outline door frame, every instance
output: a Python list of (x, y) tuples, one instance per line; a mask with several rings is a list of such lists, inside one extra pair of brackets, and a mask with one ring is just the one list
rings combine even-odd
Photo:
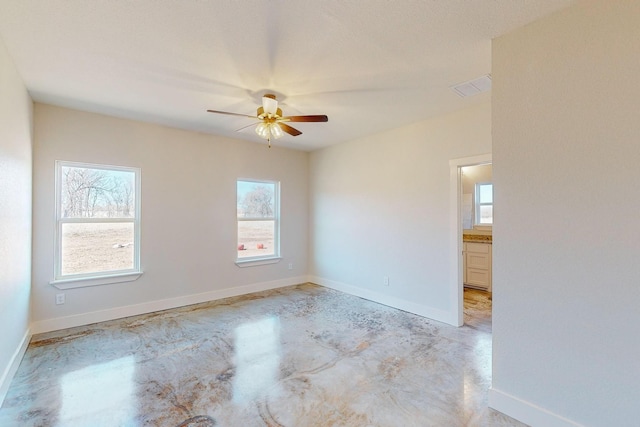
[(450, 160), (450, 262), (450, 285), (452, 324), (459, 326), (464, 325), (464, 308), (463, 303), (464, 299), (463, 278), (463, 247), (462, 236), (463, 232), (462, 225), (462, 181), (461, 168), (468, 166), (475, 166), (492, 163), (492, 153)]

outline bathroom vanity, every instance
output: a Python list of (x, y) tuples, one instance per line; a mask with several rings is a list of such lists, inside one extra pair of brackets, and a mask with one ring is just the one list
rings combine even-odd
[(491, 292), (492, 278), (492, 235), (483, 235), (463, 234), (463, 260), (464, 264), (463, 273), (463, 280), (464, 286), (476, 288)]

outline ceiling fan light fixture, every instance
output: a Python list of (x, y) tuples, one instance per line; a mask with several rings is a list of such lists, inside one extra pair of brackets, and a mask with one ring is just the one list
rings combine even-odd
[(256, 128), (255, 131), (260, 137), (264, 139), (268, 139), (270, 136), (270, 132), (267, 124), (263, 122), (264, 123), (259, 123)]
[[(258, 107), (255, 116), (230, 112), (215, 110), (207, 110), (207, 112), (235, 116), (245, 117), (259, 120), (255, 129), (256, 134), (261, 138), (267, 140), (270, 148), (271, 146), (271, 139), (277, 139), (282, 137), (285, 133), (293, 137), (301, 135), (302, 132), (284, 122), (328, 122), (327, 115), (306, 115), (284, 116), (282, 111), (278, 106), (278, 102), (274, 94), (265, 94), (262, 98), (262, 106)], [(240, 131), (252, 125), (251, 124), (237, 130)]]
[(276, 139), (277, 139), (283, 136), (284, 133), (283, 132), (280, 126), (276, 123), (272, 123), (270, 126), (271, 135)]
[(257, 125), (255, 131), (261, 138), (269, 140), (273, 138), (273, 139), (277, 139), (285, 135), (280, 126), (276, 123), (268, 123), (262, 122)]

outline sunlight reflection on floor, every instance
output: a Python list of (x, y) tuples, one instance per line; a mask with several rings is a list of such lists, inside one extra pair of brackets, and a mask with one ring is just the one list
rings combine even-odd
[[(235, 357), (236, 373), (233, 384), (233, 402), (241, 403), (255, 399), (260, 394), (277, 384), (280, 362), (280, 323), (278, 318), (270, 317), (256, 322), (246, 323), (237, 327), (235, 331), (235, 343), (236, 353)], [(271, 395), (276, 390), (270, 390)]]
[(91, 420), (101, 413), (108, 412), (110, 421), (114, 425), (126, 425), (131, 414), (135, 414), (136, 400), (134, 380), (135, 360), (133, 356), (128, 356), (108, 362), (90, 366), (65, 374), (60, 381), (62, 393), (62, 407), (60, 413), (61, 426), (86, 426), (91, 425)]

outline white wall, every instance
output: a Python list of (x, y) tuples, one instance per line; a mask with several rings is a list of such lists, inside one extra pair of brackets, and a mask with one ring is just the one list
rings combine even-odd
[(494, 292), (493, 321), (494, 345), (492, 405), (535, 426), (572, 425), (576, 423), (591, 426), (637, 426), (640, 419), (640, 342), (638, 329), (640, 303), (640, 87), (637, 80), (640, 73), (640, 1), (607, 1), (581, 1), (572, 7), (495, 40), (493, 47), (493, 165), (496, 205), (501, 206), (494, 230)]
[(31, 246), (32, 126), (33, 104), (20, 77), (17, 72), (2, 41), (0, 39), (0, 338), (0, 403), (2, 402), (10, 381), (20, 360), (29, 336), (29, 305), (31, 278)]
[[(311, 153), (310, 169), (311, 227), (310, 274), (314, 282), (453, 324), (458, 323), (452, 312), (453, 297), (450, 285), (450, 202), (449, 197), (450, 159), (491, 153), (491, 107), (489, 102), (457, 112), (362, 139), (337, 145)], [(389, 287), (383, 285), (383, 276), (389, 276)]]
[[(308, 152), (274, 148), (269, 149), (266, 145), (196, 133), (41, 104), (35, 104), (34, 176), (33, 329), (38, 332), (164, 308), (306, 281), (308, 241)], [(142, 171), (141, 265), (145, 275), (133, 282), (66, 290), (66, 305), (55, 305), (55, 294), (62, 292), (49, 284), (53, 277), (54, 184), (54, 160), (63, 160), (140, 167)], [(281, 249), (283, 260), (279, 264), (242, 268), (236, 267), (236, 178), (281, 180)], [(294, 262), (294, 270), (288, 270), (288, 262)]]

